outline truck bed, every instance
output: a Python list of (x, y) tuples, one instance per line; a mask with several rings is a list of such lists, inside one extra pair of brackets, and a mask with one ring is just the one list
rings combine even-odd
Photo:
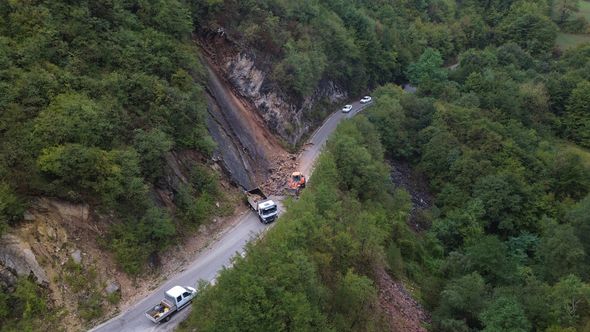
[(162, 320), (166, 317), (173, 313), (176, 309), (176, 306), (170, 303), (165, 299), (164, 299), (157, 305), (153, 307), (146, 312), (146, 316), (151, 320), (156, 323)]
[(258, 201), (259, 202), (267, 199), (267, 196), (263, 193), (261, 189), (257, 188), (245, 192), (247, 193), (246, 194), (247, 198), (249, 204), (253, 210), (256, 210)]

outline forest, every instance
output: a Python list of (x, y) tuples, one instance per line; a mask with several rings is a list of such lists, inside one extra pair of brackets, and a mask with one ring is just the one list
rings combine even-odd
[[(18, 225), (31, 197), (44, 196), (60, 198), (68, 201), (89, 203), (111, 225), (108, 237), (102, 239), (104, 249), (113, 253), (123, 270), (133, 275), (144, 269), (148, 257), (158, 248), (165, 248), (180, 227), (195, 227), (207, 217), (217, 191), (217, 177), (205, 167), (195, 169), (192, 178), (177, 197), (177, 211), (174, 215), (154, 203), (152, 189), (159, 186), (165, 164), (164, 155), (173, 150), (190, 149), (199, 152), (204, 162), (214, 148), (204, 123), (206, 108), (202, 84), (203, 76), (197, 49), (190, 38), (193, 28), (189, 6), (178, 1), (0, 1), (0, 232)], [(41, 324), (49, 324), (51, 306), (43, 295), (45, 291), (23, 279), (14, 290), (0, 292), (0, 329), (12, 331), (38, 330)]]
[[(127, 274), (138, 275), (155, 249), (165, 247), (180, 228), (195, 227), (206, 219), (219, 192), (217, 174), (198, 166), (176, 197), (174, 213), (155, 205), (152, 193), (161, 183), (167, 152), (189, 149), (198, 152), (204, 165), (215, 147), (205, 128), (204, 73), (192, 35), (220, 27), (270, 66), (272, 80), (292, 99), (305, 99), (323, 79), (336, 82), (353, 97), (374, 89), (375, 105), (359, 118), (342, 124), (325, 149), (308, 188), (264, 238), (249, 246), (246, 257), (237, 257), (233, 268), (222, 272), (215, 287), (204, 286), (183, 329), (204, 331), (271, 330), (381, 331), (390, 327), (379, 307), (375, 269), (385, 268), (393, 278), (412, 286), (414, 296), (431, 314), (430, 331), (590, 331), (590, 73), (590, 44), (556, 46), (565, 33), (588, 36), (584, 0), (372, 0), (358, 1), (336, 0), (108, 0), (74, 1), (0, 1), (0, 233), (19, 225), (31, 197), (46, 196), (92, 204), (98, 214), (113, 220), (103, 244)], [(59, 325), (45, 291), (24, 277), (13, 289), (0, 291), (0, 330), (23, 331)], [(403, 161), (428, 182), (436, 203), (418, 216), (423, 230), (415, 232), (406, 222), (412, 208), (409, 194), (391, 184), (387, 160)], [(408, 82), (419, 88), (416, 94), (405, 93), (395, 85)]]
[[(585, 2), (551, 1), (325, 1), (214, 1), (201, 4), (195, 12), (207, 19), (201, 21), (201, 28), (219, 26), (236, 29), (248, 46), (278, 59), (273, 69), (279, 83), (296, 94), (307, 95), (312, 87), (297, 84), (329, 78), (342, 83), (354, 94), (376, 85), (374, 106), (363, 116), (342, 125), (330, 140), (307, 190), (298, 201), (292, 202), (277, 226), (220, 275), (214, 288), (204, 284), (193, 314), (184, 325), (184, 330), (276, 330), (378, 331), (389, 328), (379, 312), (375, 268), (385, 265), (391, 275), (417, 288), (414, 294), (432, 315), (427, 329), (435, 331), (590, 331), (590, 248), (588, 244), (590, 197), (590, 44), (565, 49), (556, 46), (556, 38), (565, 32), (587, 33), (588, 21), (576, 13)], [(406, 223), (411, 204), (403, 190), (395, 189), (388, 178), (386, 160), (405, 161), (427, 181), (435, 198), (434, 206), (417, 216), (425, 231), (414, 232)], [(408, 94), (391, 82), (409, 82), (418, 88), (417, 94)]]

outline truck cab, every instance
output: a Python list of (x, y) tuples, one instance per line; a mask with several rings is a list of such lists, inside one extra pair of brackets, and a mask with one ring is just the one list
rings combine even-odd
[(190, 303), (193, 298), (196, 291), (194, 288), (190, 287), (185, 288), (180, 286), (174, 286), (174, 287), (165, 292), (165, 298), (170, 302), (177, 306), (178, 311), (179, 310), (186, 305)]
[(260, 220), (264, 223), (269, 223), (277, 219), (278, 215), (278, 208), (276, 203), (272, 200), (267, 198), (260, 188), (255, 188), (245, 192), (246, 194), (247, 201), (250, 207), (258, 216)]
[(273, 221), (277, 218), (278, 214), (278, 210), (277, 206), (275, 202), (269, 199), (265, 201), (258, 203), (258, 211), (259, 217), (264, 223), (268, 223)]

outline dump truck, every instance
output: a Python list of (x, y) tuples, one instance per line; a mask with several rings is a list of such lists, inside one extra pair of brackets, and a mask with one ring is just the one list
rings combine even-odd
[(260, 188), (256, 188), (246, 192), (247, 200), (250, 207), (258, 216), (261, 221), (266, 224), (271, 222), (275, 220), (278, 216), (278, 208), (276, 204), (273, 200), (267, 198)]
[(169, 321), (172, 315), (190, 304), (196, 295), (196, 289), (191, 287), (175, 286), (165, 292), (164, 300), (163, 298), (159, 304), (149, 309), (145, 314), (148, 319), (155, 323), (165, 322)]
[(305, 188), (306, 184), (306, 179), (304, 175), (300, 172), (293, 172), (290, 177), (288, 182), (286, 190), (288, 194), (295, 195), (299, 195), (300, 190)]

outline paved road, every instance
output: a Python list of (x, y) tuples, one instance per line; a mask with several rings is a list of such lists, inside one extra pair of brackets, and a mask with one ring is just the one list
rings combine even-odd
[[(100, 332), (122, 331), (127, 332), (171, 331), (183, 320), (187, 317), (190, 311), (190, 307), (173, 316), (169, 322), (158, 325), (154, 324), (146, 318), (144, 314), (147, 309), (156, 304), (161, 300), (165, 291), (175, 285), (188, 286), (195, 286), (198, 280), (210, 281), (214, 279), (218, 271), (225, 266), (229, 266), (232, 257), (243, 252), (245, 244), (252, 239), (256, 238), (268, 226), (261, 223), (254, 212), (249, 212), (235, 217), (239, 219), (236, 225), (224, 233), (198, 256), (184, 271), (174, 276), (149, 295), (114, 318), (92, 329), (91, 331)], [(336, 129), (338, 123), (343, 119), (352, 117), (367, 106), (367, 104), (353, 103), (353, 108), (351, 112), (345, 113), (338, 111), (332, 114), (312, 136), (299, 158), (299, 163), (304, 174), (311, 174), (314, 162), (331, 133)], [(278, 197), (274, 198), (279, 202), (279, 214), (283, 210)]]

